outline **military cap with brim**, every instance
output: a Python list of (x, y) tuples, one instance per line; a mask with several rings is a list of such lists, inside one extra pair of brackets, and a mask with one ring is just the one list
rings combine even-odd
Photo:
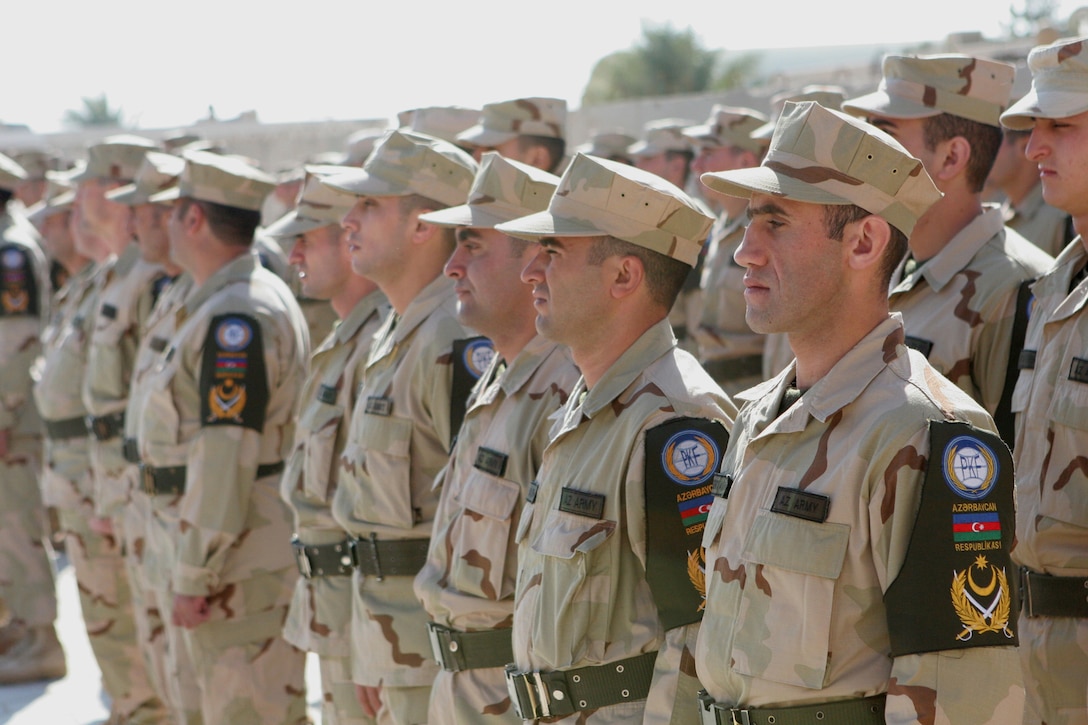
[(1010, 129), (1025, 130), (1032, 128), (1034, 118), (1058, 119), (1071, 117), (1088, 111), (1088, 36), (1057, 41), (1051, 44), (1033, 48), (1028, 57), (1028, 66), (1032, 74), (1032, 85), (1026, 95), (1010, 107), (1001, 117), (1001, 123)]
[(26, 210), (26, 218), (37, 227), (48, 218), (60, 213), (70, 211), (74, 205), (75, 197), (75, 190), (67, 190), (49, 199), (44, 199)]
[(335, 190), (321, 183), (322, 179), (354, 170), (350, 167), (335, 165), (306, 165), (304, 169), (304, 178), (295, 207), (265, 229), (267, 235), (280, 239), (290, 239), (309, 231), (334, 224), (339, 225), (340, 221), (352, 207), (355, 201), (353, 197)]
[(496, 229), (514, 237), (533, 239), (544, 237), (612, 236), (695, 266), (713, 219), (700, 211), (692, 199), (680, 189), (656, 175), (628, 165), (579, 153), (575, 155), (562, 177), (547, 210), (498, 225)]
[(399, 127), (404, 130), (433, 136), (456, 144), (458, 135), (475, 125), (480, 117), (481, 110), (471, 108), (451, 106), (449, 107), (428, 107), (413, 109), (398, 115)]
[(152, 196), (175, 186), (186, 162), (182, 157), (150, 150), (145, 157), (133, 183), (106, 192), (105, 197), (113, 201), (130, 206), (134, 206), (147, 203)]
[(757, 152), (761, 151), (766, 145), (766, 140), (753, 136), (753, 132), (767, 122), (767, 116), (760, 112), (749, 108), (727, 106), (716, 104), (713, 108), (706, 124), (691, 126), (684, 129), (681, 134), (699, 146), (724, 147), (730, 146)]
[(461, 226), (479, 228), (492, 228), (504, 222), (545, 210), (560, 180), (557, 176), (531, 166), (506, 158), (491, 150), (482, 156), (480, 169), (473, 182), (466, 204), (420, 215), (422, 221), (443, 226)]
[(200, 151), (188, 151), (183, 154), (186, 163), (177, 186), (152, 196), (148, 201), (154, 203), (173, 200), (184, 197), (252, 211), (259, 211), (266, 197), (275, 187), (274, 177), (236, 158)]
[(909, 236), (918, 220), (941, 195), (920, 162), (892, 137), (867, 123), (842, 113), (826, 109), (814, 102), (787, 103), (779, 120), (767, 155), (760, 167), (702, 174), (701, 180), (711, 191), (748, 199), (755, 191), (802, 202), (825, 205), (856, 205), (887, 220), (890, 224)]
[(134, 179), (147, 152), (158, 148), (157, 144), (150, 139), (128, 134), (120, 134), (105, 138), (102, 142), (89, 146), (86, 166), (81, 173), (71, 176), (74, 183), (97, 178), (130, 182)]
[(796, 93), (783, 92), (772, 97), (771, 104), (773, 112), (773, 119), (752, 132), (752, 137), (769, 141), (772, 137), (777, 120), (786, 102), (793, 102), (814, 101), (826, 108), (836, 111), (840, 110), (845, 99), (845, 90), (840, 86), (809, 84)]
[(10, 191), (14, 191), (21, 182), (27, 180), (28, 176), (26, 171), (22, 166), (12, 159), (4, 154), (0, 154), (0, 189)]
[(577, 147), (574, 151), (605, 158), (621, 157), (619, 158), (629, 158), (628, 148), (639, 140), (622, 131), (616, 131), (604, 131), (593, 134), (588, 142)]
[(877, 91), (845, 102), (841, 105), (845, 112), (862, 116), (874, 114), (893, 118), (912, 119), (932, 117), (944, 113), (998, 127), (1000, 114), (1008, 107), (1015, 77), (1015, 68), (1007, 63), (953, 54), (915, 57), (888, 55), (883, 62), (883, 76)]
[(464, 202), (478, 167), (473, 158), (449, 142), (431, 136), (393, 129), (378, 143), (362, 168), (348, 171), (322, 180), (329, 187), (357, 196), (406, 196), (416, 194), (452, 207)]
[(692, 142), (683, 135), (683, 130), (696, 124), (692, 121), (684, 119), (666, 118), (649, 122), (643, 128), (643, 139), (633, 144), (628, 150), (629, 155), (639, 157), (653, 156), (670, 151), (692, 151)]
[(484, 105), (477, 124), (468, 128), (455, 137), (458, 142), (481, 146), (493, 147), (522, 135), (527, 135), (565, 139), (567, 107), (566, 101), (556, 98), (529, 97), (516, 99)]

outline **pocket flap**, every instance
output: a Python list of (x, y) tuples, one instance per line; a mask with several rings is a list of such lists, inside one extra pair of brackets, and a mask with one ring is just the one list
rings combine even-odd
[(360, 428), (360, 445), (364, 450), (382, 453), (395, 456), (407, 458), (410, 452), (410, 442), (413, 425), (410, 419), (387, 416), (379, 416), (365, 413)]
[(512, 515), (521, 495), (521, 487), (514, 482), (492, 476), (475, 469), (457, 498), (457, 502), (466, 508), (495, 520), (506, 520)]
[(745, 557), (755, 563), (773, 566), (786, 570), (831, 579), (837, 578), (841, 572), (849, 542), (850, 526), (836, 523), (817, 523), (770, 512), (762, 512), (755, 520), (746, 546)]
[(554, 510), (549, 512), (539, 535), (532, 545), (533, 550), (541, 554), (570, 560), (577, 552), (587, 553), (604, 543), (612, 534), (617, 522), (603, 519), (599, 520)]

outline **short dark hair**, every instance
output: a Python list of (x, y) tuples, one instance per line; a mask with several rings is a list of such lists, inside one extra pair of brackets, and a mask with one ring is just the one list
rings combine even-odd
[(966, 172), (966, 178), (974, 192), (981, 192), (995, 160), (1002, 141), (1002, 130), (998, 127), (946, 113), (943, 113), (924, 119), (923, 131), (926, 148), (931, 151), (940, 143), (958, 136), (962, 137), (969, 143), (971, 150)]
[(233, 246), (252, 247), (256, 230), (260, 223), (261, 212), (187, 197), (181, 197), (179, 215), (185, 215), (192, 204), (198, 206), (202, 211), (213, 234), (225, 243)]
[[(859, 221), (874, 214), (856, 205), (824, 205), (824, 220), (825, 232), (830, 239), (837, 241), (842, 241), (845, 229), (848, 224)], [(908, 239), (905, 233), (889, 223), (891, 233), (888, 245), (882, 258), (879, 271), (881, 276), (881, 284), (886, 287), (899, 264), (908, 251)]]
[[(398, 201), (402, 218), (416, 212), (435, 211), (448, 208), (449, 205), (419, 194), (411, 194), (398, 197)], [(439, 232), (441, 238), (446, 244), (451, 255), (456, 246), (455, 228), (435, 225)]]
[(566, 141), (562, 138), (524, 134), (518, 136), (518, 145), (519, 151), (524, 152), (535, 146), (542, 146), (549, 155), (550, 164), (547, 171), (551, 173), (557, 173), (559, 167), (563, 160), (566, 149)]
[(600, 265), (608, 258), (616, 256), (632, 256), (639, 259), (644, 269), (648, 292), (652, 300), (667, 310), (673, 306), (691, 269), (687, 264), (652, 250), (612, 236), (596, 237), (587, 255), (587, 262), (592, 265)]

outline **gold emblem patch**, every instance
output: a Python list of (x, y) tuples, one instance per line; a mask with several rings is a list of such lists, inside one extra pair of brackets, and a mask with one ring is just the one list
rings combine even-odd
[(706, 600), (705, 561), (703, 550), (701, 547), (689, 552), (687, 560), (687, 568), (688, 576), (692, 584), (699, 593), (702, 600), (697, 611), (701, 611), (705, 610)]
[(25, 289), (16, 291), (5, 290), (0, 296), (0, 304), (2, 304), (4, 311), (8, 313), (14, 313), (23, 312), (28, 309), (29, 301), (29, 297)]
[[(951, 588), (951, 596), (954, 609), (964, 628), (955, 639), (966, 642), (977, 633), (1001, 632), (1010, 640), (1014, 635), (1008, 628), (1011, 606), (1011, 595), (1005, 571), (989, 563), (984, 555), (978, 555), (973, 565), (959, 572), (953, 570), (954, 576)], [(989, 582), (981, 586), (977, 583), (972, 570), (989, 573)]]
[(209, 392), (209, 404), (212, 420), (239, 420), (244, 410), (246, 402), (246, 395), (245, 386), (238, 384), (234, 379), (228, 378), (213, 387)]

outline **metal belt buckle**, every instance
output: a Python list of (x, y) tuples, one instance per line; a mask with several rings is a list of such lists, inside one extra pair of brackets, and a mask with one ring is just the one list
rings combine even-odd
[(448, 640), (448, 630), (444, 627), (434, 622), (427, 622), (428, 635), (433, 655), (437, 665), (443, 669), (448, 669), (445, 659), (445, 645), (443, 641), (444, 637)]
[(1030, 568), (1022, 566), (1020, 569), (1020, 590), (1021, 604), (1026, 616), (1030, 618), (1034, 616), (1032, 604), (1030, 577)]
[(751, 725), (751, 721), (749, 715), (749, 711), (745, 709), (730, 709), (720, 708), (729, 713), (731, 719), (728, 721), (730, 725)]
[(507, 688), (517, 716), (523, 720), (536, 719), (535, 709), (530, 701), (529, 689), (525, 674), (517, 671), (515, 664), (508, 664), (505, 668), (505, 673)]
[(311, 565), (305, 551), (305, 546), (297, 537), (293, 537), (291, 541), (292, 548), (299, 571), (303, 578), (309, 579), (313, 576)]

